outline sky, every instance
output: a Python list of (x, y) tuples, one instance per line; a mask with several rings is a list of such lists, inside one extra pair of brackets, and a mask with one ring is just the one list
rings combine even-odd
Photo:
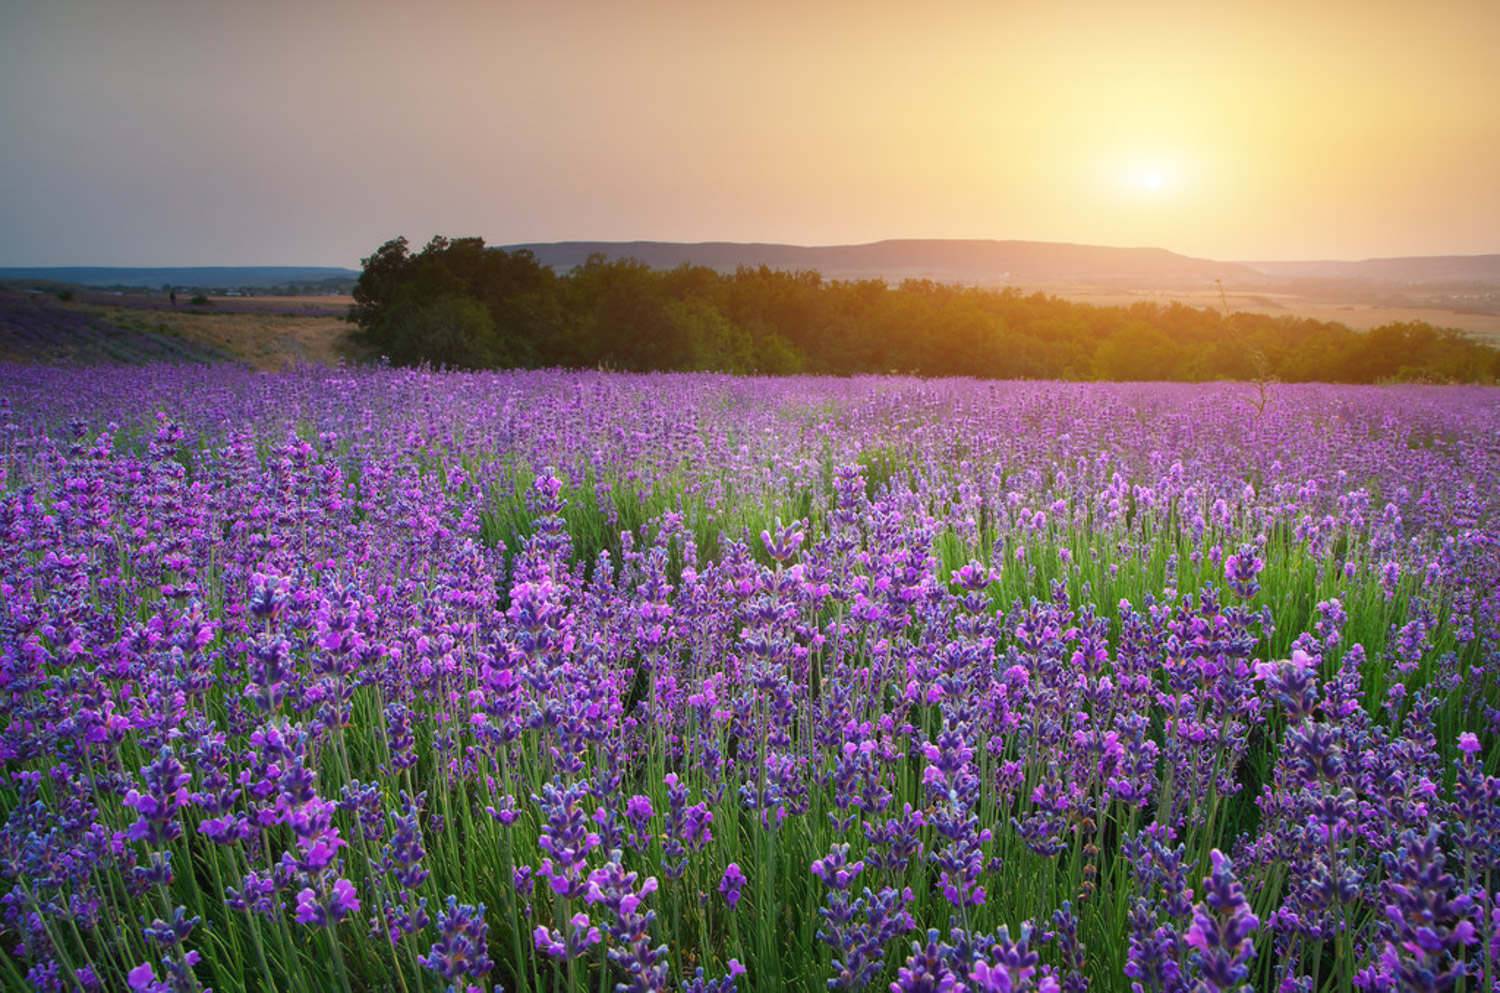
[(906, 237), (971, 237), (1158, 246), (1197, 256), (1246, 260), (1500, 252), (1500, 1), (1213, 3), (730, 3), (187, 2), (0, 0), (0, 265), (355, 265), (387, 238), (477, 235), (494, 244), (562, 240), (712, 240), (836, 244)]

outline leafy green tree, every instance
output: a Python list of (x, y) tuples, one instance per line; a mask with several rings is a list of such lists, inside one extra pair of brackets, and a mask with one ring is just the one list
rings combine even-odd
[(495, 366), (503, 353), (502, 342), (488, 310), (475, 299), (457, 295), (448, 295), (429, 302), (400, 304), (389, 318), (394, 328), (390, 337), (390, 358), (398, 364), (414, 364), (422, 362), (462, 369), (481, 369)]
[(1148, 324), (1136, 321), (1106, 339), (1095, 354), (1095, 369), (1099, 378), (1115, 380), (1169, 380), (1179, 378), (1177, 368), (1180, 356), (1177, 347), (1163, 332)]
[(754, 344), (749, 333), (729, 321), (708, 301), (694, 298), (685, 300), (673, 300), (665, 305), (665, 315), (672, 329), (671, 335), (686, 350), (687, 358), (679, 368), (691, 370), (736, 372), (741, 373), (755, 371)]
[[(390, 305), (408, 270), (410, 262), (407, 240), (402, 236), (382, 244), (372, 255), (362, 259), (362, 271), (352, 292), (354, 303), (350, 310), (349, 319), (358, 324), (365, 335), (372, 337), (381, 321), (383, 309)], [(372, 339), (371, 344), (380, 344)]]

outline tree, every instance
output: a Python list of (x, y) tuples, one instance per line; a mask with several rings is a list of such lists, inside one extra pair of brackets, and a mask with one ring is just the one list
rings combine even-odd
[(692, 264), (661, 272), (633, 260), (596, 257), (562, 275), (539, 263), (531, 253), (490, 248), (482, 239), (439, 237), (412, 253), (404, 237), (388, 241), (365, 260), (349, 315), (364, 341), (401, 364), (437, 362), (458, 366), (605, 366), (627, 370), (686, 369), (847, 374), (896, 371), (927, 375), (1158, 380), (1228, 378), (1253, 380), (1375, 382), (1396, 377), (1437, 381), (1490, 381), (1500, 375), (1500, 352), (1458, 334), (1422, 324), (1389, 325), (1363, 334), (1336, 323), (1145, 302), (1102, 308), (1012, 289), (992, 290), (913, 279), (893, 288), (881, 280), (826, 280), (817, 273), (743, 267), (730, 275)]
[(1163, 332), (1143, 322), (1135, 321), (1106, 339), (1095, 354), (1095, 372), (1100, 378), (1114, 380), (1168, 380), (1177, 378), (1178, 352), (1176, 347)]
[(502, 352), (501, 342), (494, 323), (487, 309), (477, 301), (463, 296), (449, 295), (424, 303), (405, 303), (398, 306), (387, 318), (392, 330), (386, 339), (389, 344), (389, 357), (398, 364), (414, 364), (425, 362), (456, 368), (479, 369), (496, 365)]
[(382, 244), (371, 256), (362, 259), (362, 271), (352, 292), (354, 301), (348, 317), (368, 335), (380, 321), (382, 308), (390, 304), (408, 269), (410, 260), (407, 240), (402, 236)]
[(732, 323), (710, 303), (701, 299), (673, 300), (665, 305), (665, 315), (672, 329), (672, 334), (688, 357), (678, 368), (707, 371), (750, 372), (756, 370), (753, 343), (749, 334)]

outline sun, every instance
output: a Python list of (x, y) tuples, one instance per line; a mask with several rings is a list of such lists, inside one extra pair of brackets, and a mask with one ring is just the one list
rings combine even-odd
[(1164, 196), (1173, 191), (1178, 184), (1177, 170), (1170, 162), (1138, 162), (1133, 164), (1126, 170), (1124, 178), (1126, 187), (1137, 194), (1152, 196)]

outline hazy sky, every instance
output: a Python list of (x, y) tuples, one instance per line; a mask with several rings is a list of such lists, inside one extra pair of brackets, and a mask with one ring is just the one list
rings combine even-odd
[(1500, 2), (1140, 3), (578, 3), (272, 3), (0, 0), (0, 264), (355, 264), (387, 237), (477, 234), (494, 243), (572, 239), (754, 240), (822, 244), (904, 237), (993, 237), (1159, 246), (1202, 256), (1243, 259), (1500, 252)]

